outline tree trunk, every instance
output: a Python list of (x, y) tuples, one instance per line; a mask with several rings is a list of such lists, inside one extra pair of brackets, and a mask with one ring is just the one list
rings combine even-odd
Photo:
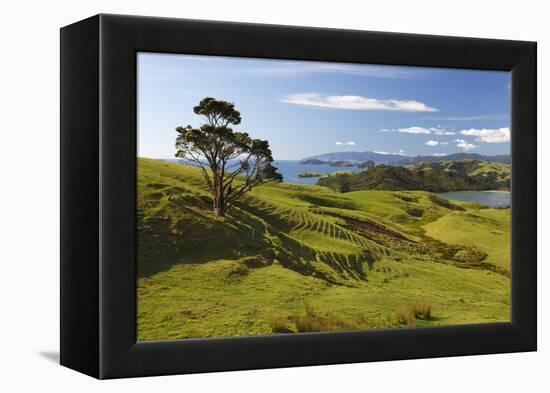
[(224, 208), (222, 207), (215, 207), (213, 211), (214, 211), (215, 216), (220, 217), (224, 217), (225, 215)]
[(223, 217), (225, 214), (225, 203), (223, 195), (223, 188), (221, 182), (217, 181), (214, 188), (213, 203), (213, 211), (216, 217)]

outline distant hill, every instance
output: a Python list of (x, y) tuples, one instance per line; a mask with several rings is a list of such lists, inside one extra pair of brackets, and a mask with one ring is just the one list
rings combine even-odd
[(422, 162), (436, 162), (449, 161), (472, 160), (479, 160), (487, 162), (495, 162), (507, 164), (511, 164), (511, 159), (510, 155), (505, 155), (487, 156), (479, 154), (473, 153), (457, 153), (444, 156), (421, 156), (401, 158), (401, 160), (398, 160), (391, 163), (393, 165), (413, 165)]
[(378, 164), (388, 164), (405, 159), (406, 156), (395, 154), (384, 154), (368, 151), (360, 152), (347, 151), (349, 152), (339, 152), (327, 153), (305, 158), (302, 161), (302, 163), (315, 163), (315, 161), (320, 161), (324, 163), (330, 162), (343, 161), (359, 164), (371, 160)]
[(367, 171), (360, 172), (356, 174), (343, 174), (319, 179), (317, 184), (331, 188), (341, 192), (364, 190), (420, 190), (434, 192), (459, 191), (471, 190), (475, 191), (498, 190), (510, 190), (510, 165), (497, 162), (487, 162), (479, 160), (462, 160), (460, 161), (422, 162), (410, 168), (391, 165), (379, 165)]
[(359, 164), (370, 160), (378, 164), (383, 164), (404, 166), (408, 166), (416, 164), (420, 162), (432, 162), (453, 161), (470, 159), (471, 160), (479, 160), (489, 162), (498, 162), (506, 164), (511, 164), (511, 159), (510, 155), (503, 155), (489, 156), (473, 153), (457, 153), (444, 156), (421, 156), (409, 157), (397, 154), (384, 154), (368, 151), (363, 152), (339, 152), (327, 153), (315, 156), (304, 158), (301, 163), (317, 164), (328, 163), (338, 161), (344, 161)]

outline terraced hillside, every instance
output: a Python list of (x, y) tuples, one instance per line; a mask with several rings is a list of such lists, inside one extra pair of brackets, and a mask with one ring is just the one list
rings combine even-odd
[[(509, 257), (500, 251), (509, 241), (509, 210), (482, 209), (478, 204), (452, 203), (428, 192), (359, 191), (341, 194), (327, 188), (286, 183), (271, 184), (256, 188), (229, 210), (225, 218), (216, 218), (210, 213), (211, 201), (198, 170), (189, 166), (148, 159), (138, 159), (138, 338), (143, 340), (263, 334), (320, 330), (373, 328), (501, 321), (509, 320)], [(477, 232), (468, 235), (469, 220), (476, 220), (491, 232), (491, 242), (481, 243), (476, 240)], [(453, 237), (453, 227), (460, 228)]]

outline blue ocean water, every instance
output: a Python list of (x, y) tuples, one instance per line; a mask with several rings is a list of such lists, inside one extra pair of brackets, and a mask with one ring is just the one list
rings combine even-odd
[(363, 169), (356, 167), (335, 167), (328, 165), (320, 165), (300, 164), (300, 161), (296, 160), (275, 160), (273, 164), (283, 176), (283, 181), (287, 182), (305, 184), (315, 184), (318, 179), (317, 177), (301, 178), (297, 175), (302, 172), (311, 172), (332, 173), (336, 171), (343, 170), (348, 171), (359, 172)]
[(510, 206), (511, 197), (510, 196), (510, 192), (500, 191), (458, 191), (454, 192), (438, 193), (437, 195), (450, 200), (454, 200), (478, 202), (483, 204), (489, 207), (505, 207)]
[[(297, 175), (302, 172), (311, 172), (332, 173), (336, 171), (343, 170), (357, 172), (361, 171), (363, 169), (356, 167), (332, 167), (329, 165), (301, 165), (299, 160), (276, 160), (272, 163), (277, 168), (279, 173), (283, 175), (283, 181), (287, 182), (303, 184), (315, 184), (318, 179), (317, 177), (301, 178)], [(181, 162), (181, 159), (171, 158), (167, 158), (163, 161), (174, 162), (176, 163)]]

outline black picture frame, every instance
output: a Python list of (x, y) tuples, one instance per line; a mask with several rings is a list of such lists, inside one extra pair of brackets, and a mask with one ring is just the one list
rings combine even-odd
[[(537, 105), (536, 42), (528, 42), (264, 25), (101, 14), (61, 29), (61, 364), (97, 378), (111, 378), (358, 362), (530, 351), (537, 349), (536, 282), (536, 111)], [(136, 52), (151, 52), (400, 65), (500, 70), (511, 71), (511, 137), (512, 145), (511, 322), (419, 328), (180, 340), (172, 341), (136, 342)]]

